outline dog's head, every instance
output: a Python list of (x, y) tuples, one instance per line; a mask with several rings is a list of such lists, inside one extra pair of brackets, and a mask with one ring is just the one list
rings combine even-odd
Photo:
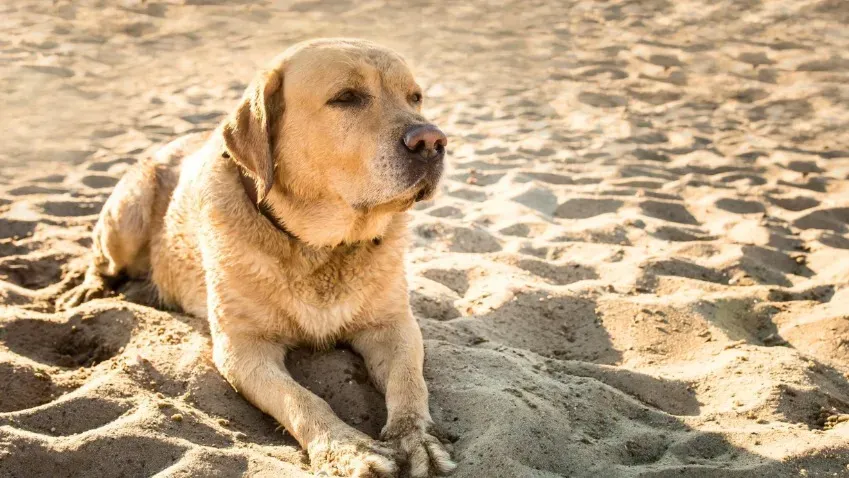
[(240, 104), (223, 125), (222, 132), (228, 153), (256, 183), (257, 195), (260, 201), (274, 188), (302, 200), (335, 198), (338, 203), (357, 210), (380, 209), (405, 210), (418, 200), (427, 199), (432, 195), (441, 175), (447, 139), (441, 131), (422, 117), (422, 91), (403, 59), (392, 51), (367, 41), (326, 39), (297, 44), (275, 59), (271, 68), (261, 72), (247, 89)]

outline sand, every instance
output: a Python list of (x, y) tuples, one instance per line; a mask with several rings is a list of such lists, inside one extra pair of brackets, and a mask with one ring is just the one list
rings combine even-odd
[[(143, 284), (124, 284), (118, 295), (59, 312), (51, 304), (80, 278), (97, 212), (126, 168), (180, 134), (211, 129), (234, 104), (257, 67), (295, 41), (320, 36), (359, 36), (381, 42), (407, 55), (426, 89), (426, 113), (450, 135), (449, 166), (439, 199), (415, 207), (409, 261), (412, 303), (426, 340), (426, 374), (433, 417), (451, 440), (459, 477), (746, 477), (849, 476), (849, 27), (849, 3), (842, 1), (649, 1), (357, 2), (100, 1), (7, 0), (0, 4), (0, 305), (0, 477), (308, 476), (308, 460), (292, 438), (233, 391), (211, 366), (208, 330), (202, 319), (153, 308)], [(297, 378), (327, 399), (343, 419), (374, 436), (386, 417), (382, 398), (369, 384), (361, 361), (348, 350), (298, 352), (290, 361)]]

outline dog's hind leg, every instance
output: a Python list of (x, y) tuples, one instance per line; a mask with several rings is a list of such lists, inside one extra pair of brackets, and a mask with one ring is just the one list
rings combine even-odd
[(184, 137), (165, 146), (153, 159), (142, 162), (130, 169), (120, 181), (104, 205), (93, 231), (92, 259), (86, 271), (82, 284), (64, 293), (57, 302), (58, 308), (70, 308), (92, 299), (108, 295), (110, 291), (107, 282), (124, 274), (133, 278), (146, 278), (150, 268), (150, 239), (160, 226), (179, 175), (179, 164), (188, 151), (189, 141), (196, 138)]
[(159, 188), (157, 176), (162, 174), (162, 167), (151, 161), (142, 163), (130, 169), (120, 181), (104, 205), (93, 231), (92, 240), (92, 256), (82, 284), (62, 295), (57, 304), (61, 308), (69, 308), (91, 299), (105, 296), (110, 292), (107, 283), (110, 278), (116, 278), (123, 274), (133, 277), (143, 276), (149, 267), (147, 253), (154, 213), (154, 207)]

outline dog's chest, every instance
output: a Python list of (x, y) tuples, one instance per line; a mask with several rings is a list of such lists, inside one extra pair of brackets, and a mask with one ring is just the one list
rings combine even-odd
[(294, 300), (281, 309), (281, 313), (278, 317), (279, 320), (290, 320), (296, 322), (298, 331), (304, 336), (303, 338), (310, 342), (323, 342), (329, 339), (337, 337), (342, 331), (348, 329), (350, 325), (356, 322), (357, 314), (362, 305), (351, 301), (342, 301), (332, 304), (317, 306), (304, 301)]
[(350, 250), (319, 257), (312, 257), (299, 261), (275, 261), (267, 262), (261, 273), (266, 283), (263, 289), (277, 291), (268, 299), (267, 331), (277, 335), (289, 336), (300, 335), (304, 340), (321, 342), (337, 336), (342, 332), (356, 327), (358, 323), (365, 320), (366, 311), (373, 310), (374, 297), (379, 294), (380, 270), (376, 265), (375, 257), (367, 250)]

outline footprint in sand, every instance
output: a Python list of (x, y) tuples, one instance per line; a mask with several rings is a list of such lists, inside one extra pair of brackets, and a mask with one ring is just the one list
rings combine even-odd
[(445, 186), (445, 194), (452, 197), (474, 202), (484, 202), (487, 198), (487, 193), (484, 191), (476, 190), (466, 186), (456, 187), (451, 187)]
[(669, 156), (665, 153), (654, 150), (641, 148), (637, 148), (630, 153), (637, 159), (644, 161), (651, 161), (665, 163), (670, 161)]
[(478, 228), (474, 229), (461, 226), (455, 226), (439, 223), (422, 224), (415, 228), (415, 233), (420, 237), (430, 242), (446, 247), (448, 251), (467, 253), (484, 253), (501, 251), (502, 247), (496, 238), (484, 230)]
[(88, 170), (94, 171), (98, 171), (103, 172), (108, 171), (114, 166), (121, 164), (128, 165), (135, 164), (136, 160), (133, 158), (125, 157), (112, 160), (104, 161), (95, 161), (90, 163), (87, 167)]
[(67, 256), (63, 254), (49, 254), (34, 253), (24, 256), (13, 256), (0, 258), (0, 281), (6, 281), (24, 288), (35, 290), (44, 288), (61, 281), (62, 277), (62, 263), (67, 261)]
[(565, 185), (574, 184), (574, 181), (572, 177), (566, 175), (554, 173), (528, 171), (521, 174), (535, 180), (555, 185)]
[(715, 466), (721, 462), (726, 462), (732, 459), (735, 451), (722, 435), (718, 433), (708, 432), (698, 432), (688, 436), (684, 439), (670, 446), (669, 452), (678, 459), (686, 463), (697, 463), (708, 460)]
[[(92, 430), (111, 423), (123, 415), (132, 408), (132, 404), (126, 400), (103, 398), (72, 397), (51, 403), (48, 407), (41, 407), (36, 410), (25, 410), (8, 417), (14, 421), (16, 427), (30, 432), (53, 436), (67, 436)], [(82, 421), (81, 417), (87, 418)]]
[(628, 100), (626, 97), (617, 95), (611, 95), (598, 92), (585, 91), (579, 94), (577, 98), (579, 102), (599, 108), (615, 108), (624, 106), (628, 104)]
[(714, 203), (716, 207), (723, 210), (738, 214), (755, 214), (764, 213), (766, 210), (763, 204), (757, 201), (753, 201), (730, 198), (721, 198)]
[(750, 186), (759, 186), (767, 183), (766, 179), (759, 175), (752, 173), (729, 172), (717, 175), (715, 179), (724, 184), (743, 183)]
[(442, 206), (440, 207), (434, 208), (427, 211), (426, 213), (434, 217), (445, 218), (459, 218), (463, 217), (463, 212), (459, 208), (452, 206)]
[(410, 293), (410, 305), (416, 316), (423, 317), (440, 321), (446, 321), (460, 317), (462, 314), (453, 304), (460, 298), (456, 295), (441, 293), (439, 291), (426, 288), (423, 290), (412, 290)]
[(437, 268), (428, 268), (421, 271), (421, 275), (426, 278), (439, 283), (449, 288), (461, 297), (465, 295), (469, 288), (469, 271), (461, 268), (453, 268), (449, 269)]
[(766, 199), (772, 204), (784, 209), (791, 211), (801, 211), (815, 207), (820, 206), (820, 201), (814, 198), (806, 196), (782, 196), (766, 195)]
[(574, 198), (561, 203), (554, 212), (555, 217), (567, 219), (585, 219), (597, 216), (602, 214), (613, 213), (623, 206), (624, 202), (620, 200), (613, 199)]
[(119, 180), (114, 177), (106, 175), (88, 175), (81, 178), (81, 182), (86, 186), (91, 188), (98, 189), (111, 188), (115, 186)]
[(543, 279), (547, 282), (557, 285), (565, 285), (584, 280), (598, 279), (598, 274), (594, 268), (574, 263), (561, 264), (557, 264), (542, 260), (530, 258), (524, 258), (520, 259), (510, 258), (502, 262), (513, 265)]
[(729, 276), (724, 272), (679, 259), (670, 259), (651, 262), (643, 266), (643, 275), (640, 280), (645, 287), (651, 288), (656, 281), (656, 276), (673, 276), (725, 285), (728, 284)]
[(0, 340), (9, 350), (43, 364), (68, 368), (90, 367), (114, 357), (129, 341), (135, 323), (134, 314), (130, 310), (108, 309), (89, 316), (74, 315), (63, 322), (56, 322), (41, 319), (21, 318), (6, 322), (3, 328), (4, 332)]
[(529, 187), (523, 192), (511, 198), (511, 200), (549, 216), (554, 214), (557, 208), (557, 197), (550, 189), (543, 187)]
[(0, 413), (17, 411), (34, 407), (50, 402), (61, 389), (55, 385), (47, 374), (28, 364), (18, 364), (9, 361), (0, 364)]
[(54, 183), (59, 183), (64, 182), (65, 176), (61, 174), (53, 174), (35, 179), (33, 180), (37, 182)]
[(834, 231), (840, 233), (846, 232), (849, 228), (849, 208), (827, 208), (811, 212), (795, 220), (793, 224), (797, 227), (803, 229), (825, 229)]
[(52, 216), (63, 217), (74, 217), (98, 215), (104, 202), (96, 201), (77, 200), (79, 201), (46, 201), (37, 205), (44, 213)]
[(692, 214), (688, 211), (684, 205), (677, 203), (661, 201), (645, 201), (640, 203), (640, 207), (644, 214), (650, 217), (667, 221), (685, 224), (698, 225), (699, 223)]
[(52, 76), (63, 78), (69, 78), (75, 75), (74, 71), (70, 69), (62, 67), (42, 65), (24, 65), (24, 67), (37, 72)]
[(794, 284), (787, 275), (793, 275), (801, 277), (809, 277), (813, 276), (813, 271), (802, 262), (795, 260), (783, 252), (758, 246), (747, 245), (742, 247), (742, 255), (735, 265), (730, 266), (727, 270), (729, 274), (733, 275), (735, 270), (742, 270), (749, 277), (759, 283), (789, 287)]
[(4, 240), (0, 240), (0, 258), (5, 258), (11, 256), (22, 256), (39, 250), (44, 246), (41, 242), (35, 241), (26, 241), (26, 242), (19, 240), (6, 239)]
[(791, 181), (779, 180), (777, 184), (784, 186), (788, 186), (822, 193), (826, 192), (829, 179), (820, 177), (811, 177), (804, 181)]
[(752, 108), (748, 113), (749, 120), (753, 122), (768, 121), (773, 123), (784, 124), (794, 121), (799, 121), (803, 120), (813, 112), (813, 108), (809, 101), (802, 99), (797, 100), (779, 100), (771, 102)]
[(622, 354), (613, 348), (605, 331), (598, 323), (594, 302), (586, 299), (568, 296), (552, 296), (546, 293), (534, 292), (517, 294), (514, 300), (505, 303), (487, 313), (476, 317), (475, 323), (481, 324), (475, 329), (478, 333), (511, 347), (526, 349), (538, 354), (545, 356), (568, 360), (579, 360), (603, 364), (616, 363)]
[(703, 241), (711, 241), (716, 239), (716, 237), (700, 229), (674, 226), (661, 225), (653, 229), (649, 229), (650, 234), (657, 238), (665, 241), (680, 242)]
[(849, 237), (845, 237), (837, 234), (827, 232), (822, 234), (818, 238), (819, 242), (829, 247), (839, 249), (849, 249)]
[(0, 217), (0, 239), (18, 239), (32, 235), (36, 228), (39, 222), (33, 221), (29, 221), (10, 219)]
[(56, 194), (63, 194), (67, 192), (67, 189), (55, 187), (49, 187), (37, 185), (27, 185), (8, 190), (7, 193), (13, 196), (26, 196), (33, 195)]
[(578, 73), (576, 75), (586, 78), (604, 77), (613, 80), (619, 80), (627, 78), (629, 75), (627, 71), (612, 67), (590, 67)]
[[(152, 476), (177, 462), (186, 450), (188, 446), (164, 440), (159, 437), (139, 435), (131, 432), (115, 436), (101, 435), (81, 442), (78, 446), (68, 447), (59, 452), (44, 442), (32, 441), (18, 444), (16, 453), (0, 461), (0, 475), (9, 476), (67, 476), (69, 470), (68, 463), (73, 463), (73, 470), (85, 470), (92, 476)], [(109, 457), (124, 457), (119, 460), (110, 460)], [(35, 455), (40, 458), (34, 460)]]

